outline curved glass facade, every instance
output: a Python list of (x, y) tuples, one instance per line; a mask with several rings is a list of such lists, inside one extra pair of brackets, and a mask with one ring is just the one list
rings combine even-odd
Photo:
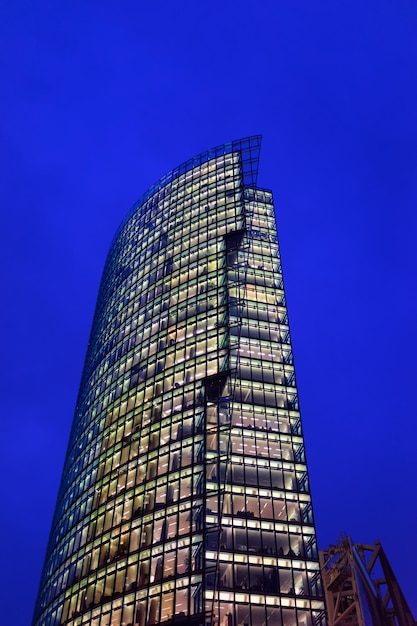
[(156, 624), (312, 626), (324, 619), (318, 560), (273, 205), (271, 192), (255, 187), (260, 137), (254, 137), (215, 148), (184, 164), (159, 181), (134, 206), (116, 235), (104, 269), (33, 625), (38, 626), (145, 626)]

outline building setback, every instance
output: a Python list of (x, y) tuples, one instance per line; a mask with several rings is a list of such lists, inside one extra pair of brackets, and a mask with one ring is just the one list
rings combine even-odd
[(104, 270), (33, 623), (37, 626), (132, 626), (159, 624), (218, 626), (316, 626), (325, 620), (317, 550), (273, 204), (272, 193), (256, 186), (260, 136), (225, 144), (198, 156), (164, 176), (135, 204), (115, 236)]

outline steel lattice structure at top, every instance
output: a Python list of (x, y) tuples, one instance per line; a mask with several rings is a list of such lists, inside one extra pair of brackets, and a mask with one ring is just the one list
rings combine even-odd
[(325, 619), (318, 560), (274, 212), (271, 192), (255, 187), (260, 143), (259, 136), (219, 146), (185, 163), (160, 180), (133, 207), (115, 237), (104, 270), (33, 625), (38, 626), (117, 626), (163, 624), (217, 626), (259, 625), (314, 626)]

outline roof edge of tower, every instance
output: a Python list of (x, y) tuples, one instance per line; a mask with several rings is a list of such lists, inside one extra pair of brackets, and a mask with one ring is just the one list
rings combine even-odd
[(228, 142), (205, 151), (189, 159), (163, 176), (150, 187), (144, 193), (134, 204), (128, 212), (117, 230), (112, 243), (116, 240), (122, 229), (136, 211), (152, 196), (175, 179), (191, 170), (195, 167), (217, 157), (235, 152), (241, 152), (243, 173), (244, 186), (256, 187), (262, 135), (258, 134), (241, 139)]

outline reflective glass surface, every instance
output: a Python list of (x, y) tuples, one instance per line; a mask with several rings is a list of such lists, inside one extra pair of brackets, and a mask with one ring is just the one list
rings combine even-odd
[(161, 623), (229, 626), (275, 624), (314, 626), (324, 618), (317, 552), (272, 196), (271, 192), (255, 187), (260, 138), (255, 137), (221, 146), (187, 162), (159, 181), (136, 203), (116, 235), (104, 269), (35, 616), (34, 625), (146, 626)]

